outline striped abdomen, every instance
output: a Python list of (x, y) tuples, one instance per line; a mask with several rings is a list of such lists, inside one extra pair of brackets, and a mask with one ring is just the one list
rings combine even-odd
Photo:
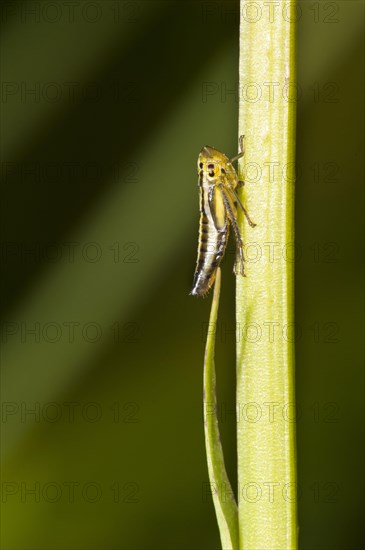
[(220, 231), (215, 226), (208, 218), (203, 208), (201, 214), (199, 232), (199, 238), (198, 255), (191, 294), (197, 296), (201, 296), (206, 294), (214, 283), (217, 268), (221, 261), (225, 251), (228, 239), (229, 227), (228, 220)]

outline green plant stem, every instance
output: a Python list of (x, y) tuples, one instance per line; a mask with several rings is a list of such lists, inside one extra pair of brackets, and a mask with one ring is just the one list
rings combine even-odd
[(245, 156), (239, 167), (239, 176), (246, 182), (244, 200), (251, 217), (257, 224), (257, 228), (251, 229), (240, 215), (240, 226), (246, 246), (246, 278), (237, 277), (236, 314), (240, 337), (237, 346), (237, 406), (239, 416), (237, 426), (238, 477), (238, 503), (240, 548), (247, 550), (284, 550), (297, 548), (296, 470), (294, 389), (293, 309), (294, 175), (295, 133), (295, 26), (293, 22), (295, 18), (295, 2), (285, 3), (288, 10), (283, 12), (280, 5), (270, 20), (268, 6), (261, 2), (261, 16), (253, 23), (253, 13), (249, 11), (249, 1), (241, 0), (240, 47), (240, 97), (239, 134), (245, 134)]
[(204, 361), (204, 416), (205, 438), (210, 484), (221, 538), (223, 550), (238, 550), (239, 546), (238, 539), (238, 523), (237, 506), (229, 480), (226, 472), (218, 425), (216, 394), (216, 382), (214, 357), (215, 347), (215, 338), (221, 282), (221, 271), (218, 267), (217, 272), (211, 309)]

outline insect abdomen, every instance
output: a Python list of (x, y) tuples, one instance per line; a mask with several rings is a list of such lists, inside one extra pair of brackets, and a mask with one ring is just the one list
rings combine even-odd
[(214, 225), (210, 223), (204, 212), (201, 216), (199, 232), (199, 240), (198, 255), (191, 294), (197, 296), (202, 296), (206, 294), (214, 283), (217, 268), (219, 265), (224, 254), (228, 238), (228, 224), (221, 231), (217, 231)]

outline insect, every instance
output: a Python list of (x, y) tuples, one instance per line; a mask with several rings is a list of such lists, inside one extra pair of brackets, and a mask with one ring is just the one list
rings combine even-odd
[(200, 199), (200, 217), (198, 254), (191, 295), (204, 296), (213, 285), (217, 269), (221, 262), (227, 245), (230, 227), (232, 227), (236, 243), (236, 258), (234, 268), (234, 274), (245, 276), (244, 263), (243, 244), (237, 221), (237, 206), (241, 208), (250, 226), (255, 227), (237, 194), (237, 188), (243, 186), (244, 182), (240, 180), (232, 164), (244, 155), (243, 136), (240, 136), (240, 153), (230, 160), (225, 154), (210, 146), (203, 147), (198, 158), (198, 168)]

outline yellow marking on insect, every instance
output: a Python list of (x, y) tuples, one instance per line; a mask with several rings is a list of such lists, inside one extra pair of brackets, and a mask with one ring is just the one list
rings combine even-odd
[(256, 226), (250, 219), (246, 210), (238, 197), (236, 190), (238, 186), (243, 185), (239, 180), (232, 163), (242, 157), (244, 153), (243, 144), (243, 136), (240, 136), (240, 152), (237, 156), (230, 160), (225, 154), (210, 146), (203, 146), (198, 158), (198, 172), (200, 192), (200, 214), (198, 254), (191, 295), (204, 296), (214, 283), (217, 269), (220, 264), (226, 249), (230, 227), (232, 227), (236, 243), (236, 259), (234, 269), (235, 275), (240, 274), (244, 277), (244, 265), (243, 244), (237, 221), (237, 205), (241, 208), (251, 226)]

